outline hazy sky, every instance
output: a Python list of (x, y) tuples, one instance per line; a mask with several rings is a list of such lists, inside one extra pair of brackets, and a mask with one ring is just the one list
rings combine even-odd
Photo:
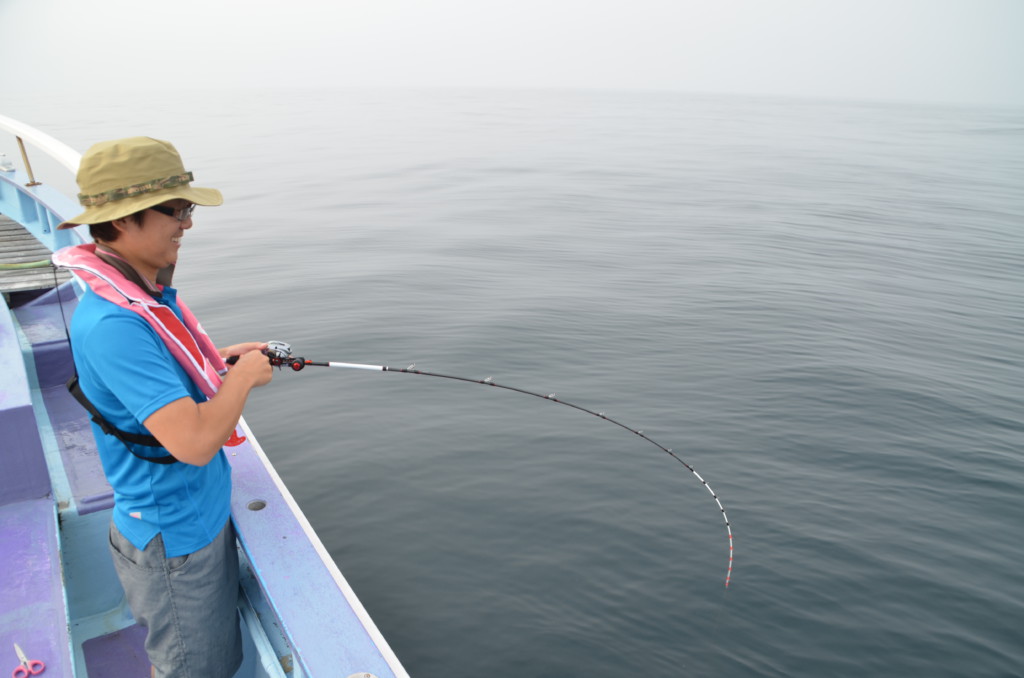
[(0, 103), (23, 92), (43, 90), (72, 92), (86, 87), (130, 95), (157, 87), (168, 93), (193, 86), (459, 86), (571, 88), (632, 88), (1024, 106), (1024, 0), (291, 0), (0, 0)]

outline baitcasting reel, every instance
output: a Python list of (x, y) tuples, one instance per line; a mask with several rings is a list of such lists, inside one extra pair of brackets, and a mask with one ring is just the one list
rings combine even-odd
[[(294, 371), (299, 371), (303, 369), (308, 362), (303, 358), (292, 356), (291, 345), (285, 342), (279, 341), (268, 341), (268, 347), (262, 352), (269, 357), (270, 364), (279, 368), (284, 365), (288, 366)], [(235, 364), (238, 360), (238, 356), (231, 356), (225, 362), (231, 365)]]
[(300, 357), (293, 357), (292, 352), (291, 345), (285, 342), (279, 341), (268, 341), (268, 347), (263, 351), (268, 357), (271, 364), (279, 368), (283, 365), (287, 365), (294, 371), (299, 371), (303, 369), (306, 363), (305, 359)]

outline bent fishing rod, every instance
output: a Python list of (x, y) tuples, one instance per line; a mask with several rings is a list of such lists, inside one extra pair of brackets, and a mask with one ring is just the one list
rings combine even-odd
[[(278, 341), (270, 341), (264, 352), (268, 357), (271, 364), (280, 368), (286, 366), (297, 373), (307, 366), (403, 373), (439, 378), (494, 387), (535, 397), (569, 407), (609, 422), (634, 434), (657, 447), (681, 464), (696, 477), (712, 496), (723, 517), (727, 532), (729, 553), (725, 585), (726, 589), (730, 585), (733, 566), (734, 547), (730, 521), (719, 497), (705, 480), (693, 467), (674, 452), (646, 435), (643, 431), (632, 428), (606, 415), (558, 398), (554, 393), (548, 395), (494, 382), (492, 377), (477, 379), (436, 373), (416, 369), (414, 365), (402, 369), (388, 366), (330, 361), (326, 362), (310, 360), (293, 355), (290, 344)], [(233, 356), (226, 361), (231, 365), (238, 360), (238, 356)]]

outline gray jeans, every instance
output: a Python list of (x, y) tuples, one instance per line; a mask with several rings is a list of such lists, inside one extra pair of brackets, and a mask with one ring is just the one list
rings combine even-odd
[(162, 538), (159, 534), (140, 552), (110, 523), (110, 547), (116, 571), (124, 589), (128, 604), (137, 622), (148, 629), (146, 652), (158, 678), (231, 678), (241, 664), (242, 644), (237, 612), (238, 585), (238, 557), (233, 526), (229, 519), (214, 541), (199, 551), (180, 557), (166, 558)]

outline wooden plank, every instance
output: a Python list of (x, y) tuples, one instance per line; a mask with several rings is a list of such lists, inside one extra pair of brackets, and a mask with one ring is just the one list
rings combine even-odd
[[(23, 263), (48, 260), (52, 253), (22, 226), (4, 215), (0, 215), (0, 263)], [(0, 270), (0, 292), (4, 293), (54, 288), (54, 272), (52, 266), (43, 268), (12, 270)], [(57, 284), (63, 283), (71, 277), (67, 271), (59, 270), (56, 275)]]

